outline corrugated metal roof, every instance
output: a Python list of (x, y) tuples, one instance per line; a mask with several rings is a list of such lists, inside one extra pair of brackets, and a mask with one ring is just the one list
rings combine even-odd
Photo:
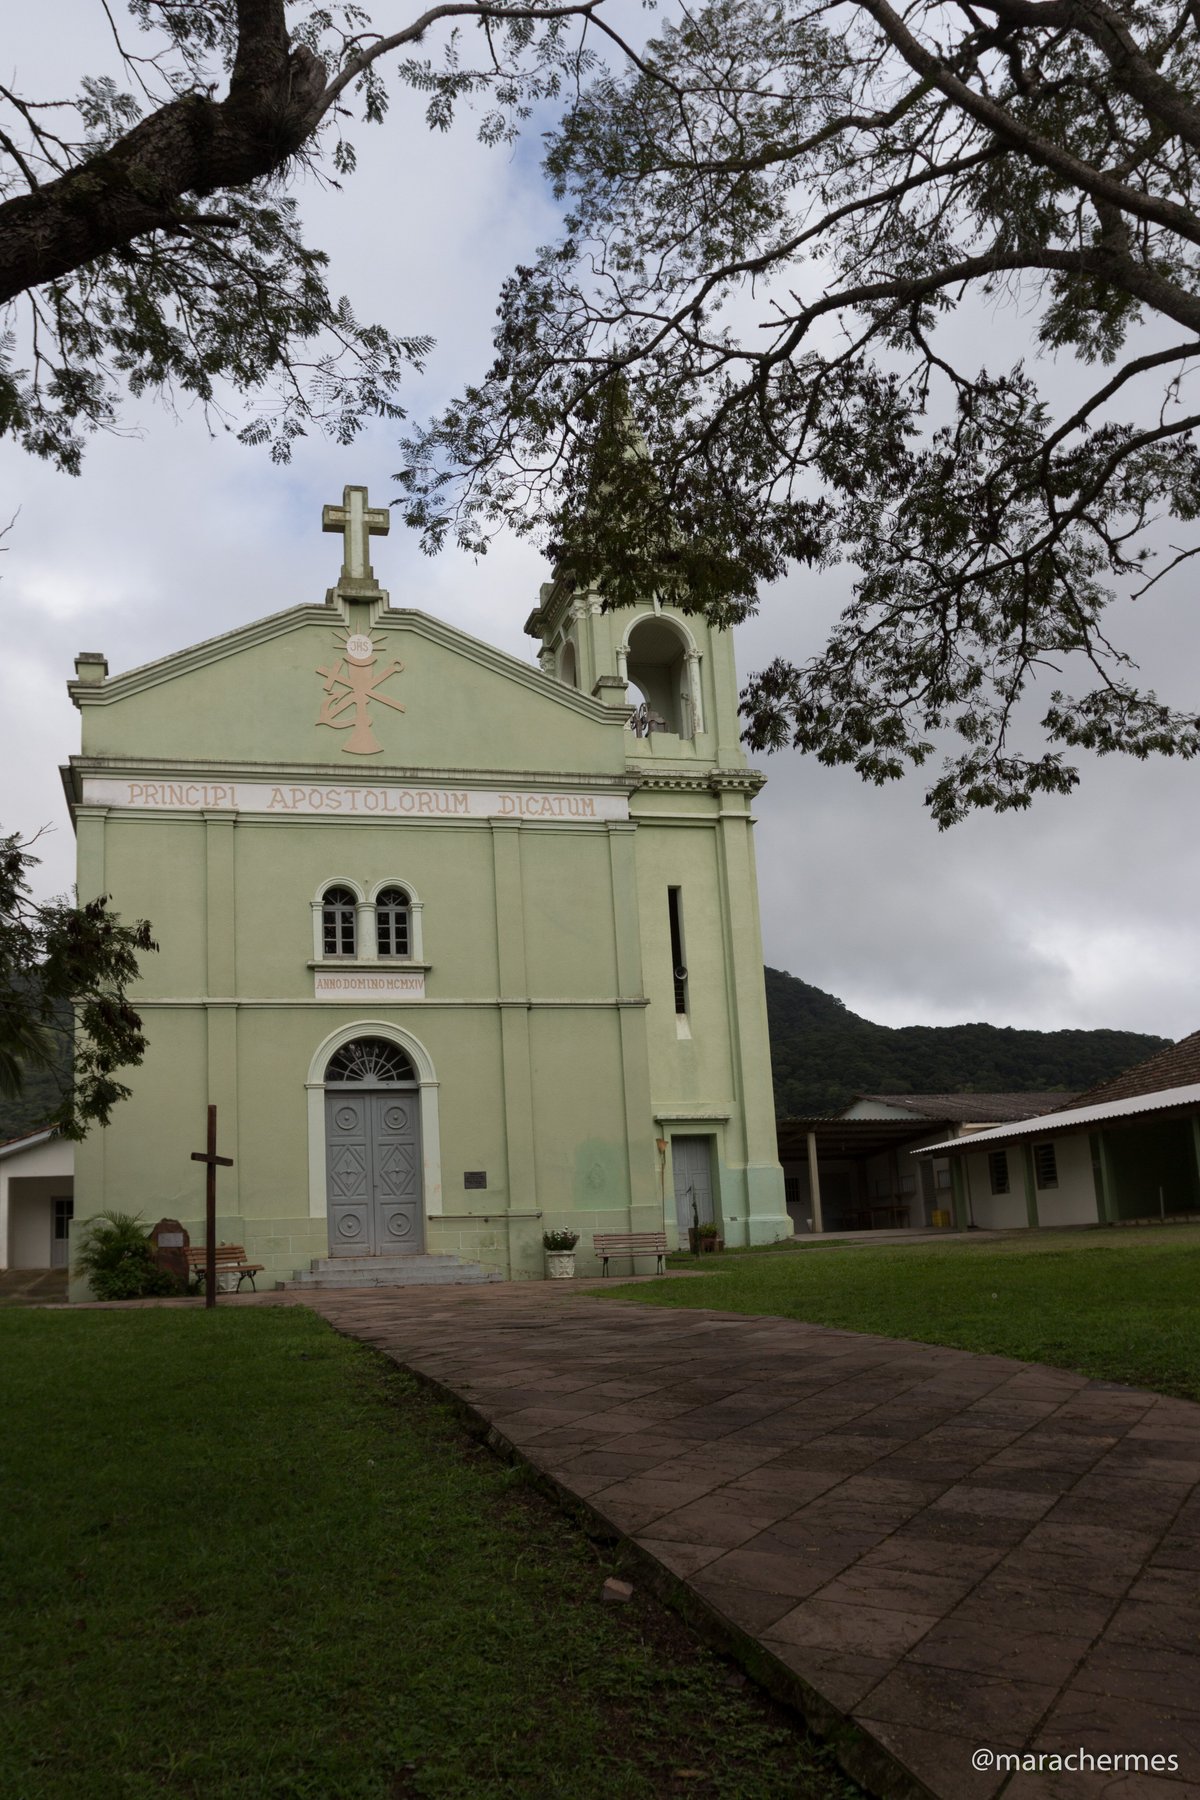
[(925, 1155), (954, 1151), (969, 1151), (984, 1145), (1033, 1137), (1041, 1138), (1065, 1131), (1077, 1131), (1116, 1120), (1161, 1111), (1200, 1108), (1200, 1083), (1084, 1106), (1079, 1106), (1018, 1123), (980, 1131), (911, 1153)]

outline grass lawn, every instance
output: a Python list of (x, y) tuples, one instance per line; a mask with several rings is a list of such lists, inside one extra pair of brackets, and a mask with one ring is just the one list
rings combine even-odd
[(780, 1255), (703, 1259), (704, 1279), (664, 1281), (606, 1291), (616, 1301), (775, 1315), (977, 1351), (1000, 1353), (1200, 1401), (1200, 1227), (1187, 1226), (1088, 1232), (1043, 1231), (1006, 1239), (822, 1250), (820, 1256), (807, 1248)]
[(600, 1590), (612, 1562), (523, 1480), (466, 1436), (450, 1413), (377, 1353), (343, 1340), (304, 1308), (0, 1314), (4, 1628), (0, 1656), (0, 1794), (9, 1800), (142, 1800), (142, 1796), (286, 1797), (290, 1800), (481, 1800), (487, 1796), (728, 1796), (730, 1800), (845, 1800), (857, 1793), (820, 1750), (647, 1595), (622, 1608), (601, 1605)]

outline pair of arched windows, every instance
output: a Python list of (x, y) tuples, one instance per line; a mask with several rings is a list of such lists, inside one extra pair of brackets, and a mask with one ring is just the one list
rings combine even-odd
[[(409, 892), (400, 886), (386, 886), (377, 893), (370, 909), (364, 907), (353, 889), (340, 883), (325, 888), (321, 902), (320, 917), (322, 958), (358, 958), (369, 955), (385, 958), (409, 958), (412, 954), (412, 901)], [(375, 941), (373, 951), (360, 941), (360, 912), (374, 914), (373, 926)], [(369, 920), (363, 920), (361, 929), (370, 929)]]

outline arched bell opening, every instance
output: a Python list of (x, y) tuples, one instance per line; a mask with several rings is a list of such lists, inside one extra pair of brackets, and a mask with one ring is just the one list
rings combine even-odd
[(627, 680), (640, 698), (631, 724), (638, 736), (661, 730), (684, 738), (693, 737), (696, 726), (689, 679), (689, 646), (674, 623), (658, 614), (643, 619), (631, 628), (624, 660)]

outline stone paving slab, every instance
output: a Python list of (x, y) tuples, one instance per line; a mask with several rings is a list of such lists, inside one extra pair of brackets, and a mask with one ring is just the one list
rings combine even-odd
[[(834, 1741), (848, 1771), (886, 1800), (931, 1794), (941, 1800), (1075, 1800), (1075, 1796), (1200, 1800), (1200, 1406), (1017, 1361), (770, 1318), (611, 1304), (545, 1283), (487, 1287), (333, 1291), (301, 1297), (341, 1331), (370, 1343), (465, 1403), (494, 1436), (602, 1527), (631, 1541), (646, 1573)], [(972, 1766), (975, 1750), (1096, 1758), (1064, 1770)], [(1117, 1768), (1098, 1759), (1121, 1755), (1177, 1760)]]

